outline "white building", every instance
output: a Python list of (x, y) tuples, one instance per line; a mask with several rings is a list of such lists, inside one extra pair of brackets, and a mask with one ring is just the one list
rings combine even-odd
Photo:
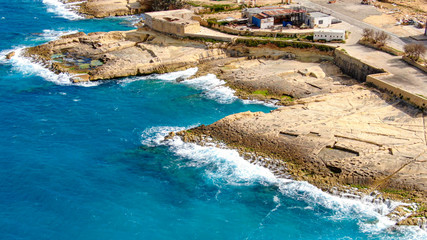
[(320, 30), (315, 30), (314, 33), (313, 40), (317, 41), (318, 40), (332, 41), (333, 40), (345, 40), (345, 30), (331, 29), (318, 29)]
[(332, 23), (332, 19), (334, 18), (329, 15), (319, 12), (311, 12), (306, 14), (305, 23), (306, 25), (311, 27), (312, 28), (316, 27), (323, 28), (329, 27)]

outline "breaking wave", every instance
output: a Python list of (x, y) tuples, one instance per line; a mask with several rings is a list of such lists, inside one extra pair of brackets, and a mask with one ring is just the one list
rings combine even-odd
[(149, 79), (156, 79), (164, 81), (177, 82), (202, 91), (201, 95), (209, 99), (211, 99), (223, 104), (228, 104), (233, 102), (238, 98), (234, 95), (235, 91), (225, 85), (225, 81), (218, 79), (214, 74), (210, 74), (200, 77), (189, 79), (197, 73), (198, 69), (197, 67), (191, 68), (185, 70), (162, 74), (153, 74), (148, 76), (127, 78), (121, 81), (122, 83), (126, 84), (131, 82)]
[[(99, 81), (95, 82), (90, 82), (74, 83), (70, 80), (74, 75), (63, 73), (57, 74), (51, 71), (40, 63), (33, 60), (24, 56), (23, 51), (29, 46), (19, 46), (12, 49), (0, 51), (0, 64), (8, 64), (12, 65), (12, 70), (19, 72), (25, 75), (35, 75), (41, 77), (46, 80), (53, 83), (66, 86), (70, 85), (88, 87), (97, 86), (101, 84)], [(35, 41), (42, 41), (42, 42), (55, 40), (62, 36), (75, 33), (78, 31), (66, 31), (48, 30), (44, 30), (40, 35), (36, 37)], [(15, 55), (11, 59), (7, 60), (5, 56), (11, 52), (15, 52)]]
[[(398, 233), (398, 239), (426, 239), (427, 233), (415, 226), (406, 226), (394, 227), (395, 223), (386, 216), (396, 207), (404, 203), (391, 201), (377, 202), (373, 201), (373, 197), (367, 196), (357, 199), (347, 198), (334, 195), (324, 192), (318, 188), (306, 182), (276, 177), (270, 170), (264, 167), (252, 164), (241, 157), (237, 151), (223, 147), (220, 148), (212, 144), (203, 146), (192, 143), (183, 142), (178, 136), (168, 140), (164, 140), (164, 137), (173, 132), (185, 130), (187, 128), (181, 127), (154, 127), (145, 130), (142, 135), (142, 144), (153, 147), (158, 146), (167, 146), (172, 153), (180, 157), (190, 160), (184, 164), (188, 167), (203, 168), (205, 177), (209, 178), (214, 184), (241, 185), (246, 185), (261, 184), (267, 186), (276, 186), (278, 190), (277, 195), (274, 196), (274, 202), (278, 205), (268, 214), (271, 214), (282, 207), (281, 199), (289, 198), (304, 202), (308, 205), (305, 209), (325, 208), (333, 212), (331, 221), (356, 219), (359, 223), (360, 230), (365, 233), (387, 239), (395, 239)], [(394, 226), (393, 234), (389, 233)]]
[(57, 39), (60, 37), (65, 35), (77, 33), (79, 31), (59, 31), (55, 30), (45, 29), (41, 34), (34, 39), (34, 41), (52, 41)]
[(56, 14), (57, 16), (71, 20), (75, 20), (82, 19), (84, 18), (73, 11), (74, 6), (81, 2), (77, 2), (71, 3), (66, 4), (58, 0), (43, 0), (42, 2), (47, 5), (48, 9), (47, 10), (48, 12)]
[[(40, 63), (36, 62), (29, 58), (23, 56), (23, 52), (26, 47), (18, 47), (12, 50), (5, 50), (0, 53), (0, 63), (5, 64), (12, 64), (12, 70), (19, 72), (25, 75), (35, 75), (41, 77), (47, 81), (52, 82), (58, 85), (62, 85), (66, 86), (70, 85), (77, 86), (89, 87), (96, 86), (100, 84), (100, 82), (87, 82), (74, 84), (70, 79), (74, 76), (67, 73), (63, 73), (57, 74), (51, 71)], [(15, 54), (10, 60), (6, 60), (6, 55), (14, 50)]]
[[(239, 99), (235, 95), (235, 90), (232, 89), (226, 86), (226, 82), (222, 80), (217, 78), (214, 74), (209, 74), (200, 77), (189, 79), (197, 73), (198, 69), (197, 67), (194, 68), (190, 68), (185, 70), (162, 74), (154, 74), (147, 76), (126, 78), (120, 81), (122, 84), (126, 84), (137, 81), (151, 79), (156, 79), (164, 81), (175, 82), (186, 85), (192, 88), (203, 91), (200, 95), (208, 99), (214, 100), (222, 104), (230, 104)], [(245, 104), (260, 104), (265, 105), (269, 107), (277, 107), (275, 101), (267, 102), (260, 101), (254, 100), (240, 100)]]
[(227, 86), (225, 86), (226, 82), (217, 78), (214, 74), (208, 74), (201, 77), (185, 80), (181, 83), (202, 91), (202, 96), (207, 97), (205, 98), (211, 99), (223, 104), (229, 104), (235, 101), (238, 98), (234, 95), (235, 91)]
[(131, 77), (126, 78), (120, 81), (119, 82), (125, 85), (136, 81), (152, 79), (157, 79), (165, 81), (176, 81), (179, 79), (186, 79), (196, 74), (198, 70), (198, 68), (190, 68), (185, 70), (181, 71), (172, 72), (163, 74), (152, 74), (147, 76)]

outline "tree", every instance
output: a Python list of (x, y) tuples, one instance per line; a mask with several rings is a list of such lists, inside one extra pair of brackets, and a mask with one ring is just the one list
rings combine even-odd
[(390, 36), (386, 33), (383, 31), (378, 31), (375, 33), (375, 37), (374, 39), (377, 45), (381, 46), (380, 47), (385, 45), (388, 39), (390, 39)]
[(373, 40), (374, 35), (374, 31), (373, 30), (368, 28), (364, 28), (363, 31), (362, 35), (365, 40), (369, 41)]
[(412, 43), (404, 46), (405, 55), (415, 61), (417, 61), (420, 57), (424, 55), (427, 50), (425, 46), (423, 44), (419, 43)]
[(168, 10), (179, 9), (183, 7), (185, 3), (184, 4), (183, 0), (152, 0), (152, 2), (151, 9), (154, 11), (159, 11)]

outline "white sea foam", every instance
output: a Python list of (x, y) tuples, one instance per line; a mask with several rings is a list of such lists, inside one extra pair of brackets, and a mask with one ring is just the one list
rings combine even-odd
[[(71, 78), (74, 76), (67, 73), (56, 74), (51, 71), (40, 63), (36, 62), (32, 59), (23, 56), (23, 51), (28, 46), (19, 46), (12, 49), (0, 51), (0, 64), (11, 64), (13, 70), (23, 73), (25, 75), (34, 75), (39, 76), (43, 78), (48, 81), (55, 83), (59, 85), (68, 85), (88, 87), (96, 86), (102, 83), (100, 82), (92, 82), (72, 83)], [(75, 33), (78, 31), (67, 31), (47, 30), (43, 30), (43, 33), (34, 40), (39, 41), (50, 41), (55, 40), (64, 35)], [(7, 60), (5, 56), (11, 52), (15, 52), (15, 55), (11, 59)]]
[(277, 105), (277, 103), (280, 101), (276, 100), (272, 100), (265, 102), (267, 101), (254, 100), (250, 100), (246, 99), (241, 101), (245, 104), (251, 104), (264, 105), (268, 107), (275, 108), (279, 107)]
[(140, 22), (142, 18), (143, 19), (144, 18), (144, 14), (138, 14), (140, 15), (135, 15), (121, 16), (113, 17), (115, 18), (122, 19), (130, 23), (129, 24), (129, 25), (134, 26)]
[(190, 79), (189, 78), (193, 76), (197, 73), (198, 69), (197, 67), (195, 68), (190, 68), (186, 70), (168, 73), (162, 74), (154, 74), (147, 76), (126, 78), (120, 82), (126, 84), (136, 81), (144, 80), (149, 79), (157, 79), (165, 81), (176, 82), (177, 80), (181, 80), (180, 83), (199, 90), (202, 90), (202, 96), (216, 101), (220, 103), (231, 103), (237, 99), (237, 97), (233, 95), (235, 91), (225, 85), (225, 81), (219, 79), (213, 74), (209, 74), (201, 77)]
[(74, 3), (66, 4), (58, 0), (43, 0), (43, 3), (47, 5), (48, 8), (47, 11), (56, 14), (57, 16), (65, 18), (71, 20), (75, 20), (82, 19), (84, 18), (73, 11), (73, 6), (78, 3)]
[(162, 142), (167, 135), (172, 132), (176, 132), (181, 131), (187, 129), (184, 127), (178, 127), (162, 126), (158, 126), (160, 127), (155, 127), (149, 128), (143, 131), (142, 136), (141, 134), (142, 142), (140, 142), (144, 145), (154, 147), (162, 144)]
[[(226, 86), (226, 82), (217, 78), (214, 74), (207, 74), (207, 75), (191, 79), (188, 79), (193, 76), (197, 73), (198, 69), (197, 67), (193, 68), (190, 68), (186, 70), (162, 74), (154, 74), (146, 76), (124, 78), (120, 82), (125, 85), (129, 83), (142, 80), (153, 79), (157, 79), (165, 81), (173, 82), (177, 82), (179, 80), (180, 83), (188, 86), (192, 88), (197, 89), (202, 91), (201, 95), (206, 98), (214, 100), (222, 104), (229, 104), (239, 99), (234, 95), (236, 91)], [(276, 101), (265, 102), (256, 100), (241, 100), (245, 104), (257, 104), (264, 105), (270, 107), (276, 107)]]
[[(20, 72), (25, 75), (34, 75), (39, 76), (43, 78), (48, 81), (52, 82), (59, 85), (68, 85), (89, 87), (96, 86), (100, 84), (100, 82), (87, 82), (75, 84), (71, 81), (72, 74), (64, 73), (56, 74), (41, 64), (32, 60), (32, 59), (23, 56), (24, 47), (18, 47), (12, 50), (5, 50), (0, 53), (0, 63), (5, 64), (11, 64), (14, 71)], [(15, 54), (10, 60), (6, 60), (6, 55), (13, 50)]]
[(73, 30), (69, 31), (62, 31), (46, 29), (35, 39), (33, 40), (38, 41), (52, 41), (58, 39), (60, 37), (65, 35), (77, 33), (78, 31)]
[(197, 73), (198, 69), (199, 68), (191, 68), (181, 71), (172, 72), (163, 74), (153, 74), (145, 76), (131, 77), (129, 77), (119, 81), (121, 83), (125, 85), (132, 82), (150, 79), (157, 79), (165, 81), (175, 81), (178, 79), (186, 79), (192, 76)]
[(223, 104), (229, 104), (235, 101), (238, 98), (234, 95), (235, 91), (227, 86), (225, 86), (226, 82), (217, 78), (214, 74), (207, 74), (207, 75), (200, 77), (186, 80), (182, 82), (182, 83), (199, 90), (203, 90), (202, 95), (209, 99), (211, 99)]
[(183, 127), (153, 127), (145, 130), (142, 134), (142, 144), (149, 146), (156, 146), (161, 145), (168, 146), (172, 152), (178, 156), (192, 160), (185, 165), (188, 167), (202, 167), (206, 169), (205, 175), (212, 180), (226, 180), (227, 184), (238, 185), (244, 184), (245, 185), (251, 184), (255, 181), (271, 184), (277, 181), (277, 179), (268, 169), (251, 164), (247, 161), (240, 157), (238, 152), (234, 150), (223, 148), (218, 148), (212, 145), (202, 146), (192, 143), (185, 143), (179, 137), (175, 137), (171, 140), (163, 141), (164, 137), (168, 135), (171, 132), (181, 131), (187, 129)]
[[(185, 164), (188, 167), (195, 167), (204, 169), (206, 177), (210, 178), (214, 183), (219, 182), (231, 185), (242, 185), (261, 184), (278, 186), (279, 194), (272, 199), (276, 203), (276, 207), (268, 214), (272, 214), (281, 207), (281, 198), (292, 198), (296, 200), (305, 202), (307, 205), (306, 209), (315, 209), (319, 207), (330, 209), (332, 213), (331, 221), (335, 221), (345, 219), (355, 219), (359, 221), (360, 230), (370, 235), (384, 236), (388, 238), (387, 232), (396, 223), (385, 216), (402, 203), (390, 201), (386, 202), (374, 202), (372, 196), (367, 196), (360, 199), (353, 199), (345, 198), (329, 194), (306, 182), (292, 180), (288, 179), (278, 178), (269, 170), (263, 167), (252, 164), (242, 158), (237, 151), (229, 149), (216, 147), (212, 145), (202, 146), (192, 143), (185, 143), (178, 136), (170, 140), (164, 141), (162, 136), (166, 136), (171, 131), (178, 131), (186, 129), (182, 127), (155, 127), (146, 130), (142, 136), (144, 144), (149, 143), (151, 146), (160, 145), (168, 146), (173, 153), (178, 156), (191, 160)], [(395, 231), (399, 232), (399, 239), (427, 239), (427, 232), (421, 230), (417, 227), (396, 227)]]

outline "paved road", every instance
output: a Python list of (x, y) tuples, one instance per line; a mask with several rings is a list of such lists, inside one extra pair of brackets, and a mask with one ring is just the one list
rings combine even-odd
[(344, 47), (348, 53), (352, 56), (356, 57), (367, 63), (377, 67), (385, 69), (388, 72), (393, 74), (394, 76), (386, 80), (391, 83), (415, 94), (419, 94), (427, 97), (427, 74), (420, 70), (408, 64), (402, 60), (400, 56), (393, 56), (384, 52), (379, 51), (357, 44), (352, 45), (348, 45)]
[(379, 31), (383, 31), (387, 33), (391, 38), (392, 39), (388, 40), (394, 43), (393, 45), (399, 49), (399, 50), (403, 50), (403, 46), (408, 43), (414, 42), (415, 41), (409, 38), (402, 38), (395, 34), (364, 22), (351, 17), (351, 16), (338, 12), (326, 7), (316, 3), (311, 2), (308, 0), (299, 0), (300, 4), (304, 6), (320, 10), (336, 18), (351, 24), (352, 25), (359, 28), (360, 28), (362, 32), (364, 28), (368, 28), (373, 29)]
[[(350, 30), (352, 33), (346, 44), (340, 44), (350, 55), (360, 59), (365, 62), (374, 66), (385, 69), (388, 72), (393, 74), (394, 76), (388, 79), (391, 83), (411, 92), (425, 96), (427, 96), (427, 74), (401, 60), (401, 57), (395, 56), (357, 44), (358, 39), (360, 39), (363, 28), (369, 28), (384, 31), (379, 28), (366, 23), (339, 12), (334, 11), (324, 6), (311, 2), (308, 0), (299, 0), (302, 5), (323, 10), (323, 12), (330, 14), (333, 16), (346, 22), (346, 30)], [(395, 34), (388, 32), (387, 33), (392, 37), (388, 44), (398, 49), (402, 50), (404, 45), (411, 42), (416, 42), (415, 40), (408, 38), (401, 38)]]

